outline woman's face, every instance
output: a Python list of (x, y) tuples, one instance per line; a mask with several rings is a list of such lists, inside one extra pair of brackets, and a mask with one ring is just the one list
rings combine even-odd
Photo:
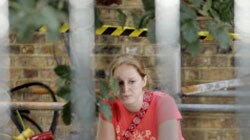
[(135, 103), (136, 104), (139, 99), (142, 98), (143, 98), (143, 87), (145, 87), (146, 83), (146, 75), (145, 77), (141, 77), (141, 76), (136, 69), (136, 68), (130, 65), (124, 64), (123, 64), (119, 66), (114, 70), (114, 76), (118, 81), (120, 88), (120, 98), (124, 104), (131, 104)]

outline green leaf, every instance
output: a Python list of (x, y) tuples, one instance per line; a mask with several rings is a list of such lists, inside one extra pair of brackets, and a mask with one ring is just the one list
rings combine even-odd
[(55, 41), (57, 39), (59, 32), (59, 27), (61, 23), (61, 22), (65, 20), (67, 16), (64, 13), (64, 11), (59, 10), (55, 7), (49, 5), (49, 0), (10, 0), (10, 6), (9, 4), (10, 14), (10, 20), (11, 30), (15, 31), (17, 35), (17, 40), (22, 42), (30, 40), (32, 36), (36, 29), (40, 27), (41, 25), (45, 25), (48, 29), (48, 36), (51, 41)]
[(104, 24), (101, 18), (99, 9), (97, 8), (95, 8), (95, 27), (96, 29), (99, 28)]
[(63, 98), (64, 99), (69, 101), (70, 100), (70, 96), (71, 90), (70, 85), (65, 85), (61, 87), (60, 87), (57, 92), (56, 95)]
[[(224, 22), (229, 23), (232, 25), (233, 25), (234, 19), (234, 1), (230, 0), (224, 0), (222, 1), (218, 0), (214, 0), (212, 4), (212, 9), (210, 10), (216, 11), (214, 12), (218, 13), (219, 19)], [(211, 15), (213, 18), (215, 17), (211, 14)]]
[(140, 15), (132, 14), (133, 20), (134, 25), (136, 29), (139, 29), (140, 27), (140, 23), (142, 19), (142, 16)]
[(213, 9), (210, 9), (209, 11), (210, 15), (214, 18), (215, 21), (220, 21), (220, 15), (217, 13), (218, 12)]
[(139, 28), (143, 28), (147, 27), (148, 24), (150, 20), (154, 20), (155, 16), (155, 12), (154, 11), (150, 11), (148, 12), (147, 12), (142, 16), (140, 21)]
[(117, 79), (116, 81), (116, 79), (112, 77), (110, 80), (111, 87), (110, 85), (111, 89), (111, 91), (115, 94), (119, 92), (120, 88), (119, 87), (119, 83)]
[(188, 52), (193, 56), (191, 57), (194, 57), (198, 55), (200, 51), (199, 43), (200, 45), (199, 40), (197, 40), (195, 41), (190, 43), (186, 43)]
[(121, 26), (124, 26), (125, 24), (127, 19), (127, 15), (120, 9), (116, 10), (118, 11), (119, 25)]
[(202, 11), (206, 16), (210, 14), (208, 14), (209, 9), (211, 9), (212, 4), (212, 0), (207, 0), (203, 6), (202, 9)]
[(27, 9), (31, 9), (31, 7), (34, 7), (36, 2), (37, 1), (29, 0), (17, 0), (18, 3), (23, 7)]
[(56, 80), (56, 83), (57, 87), (61, 87), (67, 84), (67, 79), (59, 78)]
[(109, 99), (109, 93), (110, 91), (109, 86), (106, 80), (100, 80), (99, 84), (100, 90), (100, 95), (102, 98)]
[(64, 123), (64, 124), (69, 125), (71, 124), (72, 117), (71, 102), (67, 102), (64, 106), (63, 110), (62, 111), (62, 119)]
[(199, 32), (198, 26), (195, 21), (191, 20), (186, 20), (183, 24), (182, 22), (181, 28), (181, 32), (183, 36), (183, 39), (187, 41), (189, 43), (196, 41), (199, 37), (198, 34), (198, 30)]
[(146, 11), (154, 11), (155, 9), (155, 0), (142, 0), (145, 12)]
[(50, 6), (47, 6), (43, 7), (40, 11), (40, 12), (43, 18), (43, 22), (44, 24), (48, 29), (48, 36), (51, 41), (56, 41), (59, 33), (59, 28), (62, 21), (60, 21), (59, 16), (55, 10), (55, 9)]
[(56, 68), (54, 68), (55, 73), (60, 77), (66, 79), (70, 79), (71, 74), (71, 70), (69, 65), (57, 65)]
[(228, 30), (227, 25), (226, 25), (222, 23), (214, 23), (209, 26), (209, 31), (214, 38), (215, 40), (219, 45), (222, 50), (227, 50), (229, 49), (230, 41), (229, 34)]
[(112, 113), (110, 105), (105, 103), (101, 103), (99, 107), (99, 112), (103, 115), (105, 115), (103, 116), (109, 120), (111, 120), (112, 116)]
[(180, 19), (181, 23), (185, 21), (186, 20), (191, 20), (189, 19), (195, 20), (197, 16), (195, 12), (193, 11), (195, 10), (193, 10), (185, 4), (182, 4), (180, 8), (180, 14), (181, 18)]
[(155, 26), (155, 20), (150, 20), (147, 27), (148, 27), (148, 31), (147, 36), (150, 42), (152, 43), (156, 43), (156, 37), (155, 33), (156, 35)]
[(197, 7), (202, 7), (200, 6), (204, 5), (204, 0), (189, 0), (191, 3)]

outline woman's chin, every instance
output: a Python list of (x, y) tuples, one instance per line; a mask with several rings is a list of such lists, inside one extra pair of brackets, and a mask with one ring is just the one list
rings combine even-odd
[(122, 98), (122, 100), (123, 104), (124, 104), (128, 105), (133, 103), (133, 100), (132, 100), (128, 98)]

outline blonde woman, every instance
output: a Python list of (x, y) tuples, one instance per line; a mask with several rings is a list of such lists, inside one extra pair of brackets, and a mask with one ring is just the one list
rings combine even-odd
[(100, 113), (99, 117), (97, 136), (97, 140), (184, 140), (182, 134), (180, 125), (180, 121), (182, 117), (173, 98), (169, 94), (156, 91), (145, 90), (148, 80), (148, 76), (145, 72), (139, 61), (134, 57), (129, 55), (125, 55), (116, 59), (113, 63), (111, 69), (111, 75), (117, 79), (120, 87), (120, 91), (119, 96), (116, 100), (107, 102), (110, 104), (113, 114), (112, 118), (110, 121), (101, 114)]

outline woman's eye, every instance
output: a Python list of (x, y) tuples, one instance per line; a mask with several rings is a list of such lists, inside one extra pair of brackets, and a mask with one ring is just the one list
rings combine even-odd
[(124, 84), (122, 83), (124, 82), (120, 81), (118, 83), (120, 86)]
[(132, 84), (136, 82), (135, 80), (130, 80), (129, 83)]

